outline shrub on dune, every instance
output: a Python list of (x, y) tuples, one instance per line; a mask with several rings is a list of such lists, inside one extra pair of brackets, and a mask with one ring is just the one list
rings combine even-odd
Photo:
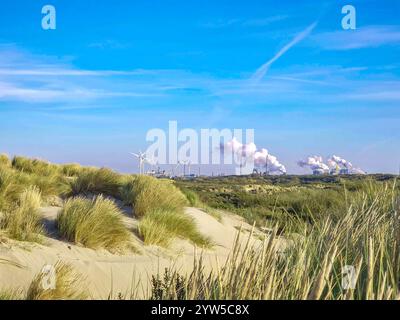
[(137, 217), (144, 217), (147, 213), (159, 210), (182, 212), (185, 205), (187, 205), (187, 200), (180, 190), (169, 181), (160, 180), (153, 177), (145, 176), (137, 176), (122, 187), (121, 195), (125, 203), (134, 207), (134, 212)]
[(71, 184), (71, 192), (73, 195), (84, 194), (105, 194), (119, 198), (119, 189), (121, 185), (121, 176), (115, 172), (109, 169), (104, 168), (98, 169), (90, 168), (81, 171), (76, 179)]
[(19, 202), (16, 208), (13, 209), (6, 212), (2, 224), (3, 227), (11, 238), (22, 241), (39, 241), (39, 235), (43, 233), (43, 228), (41, 222), (41, 215), (39, 210), (41, 203), (41, 194), (37, 187), (30, 187), (23, 192), (20, 196)]
[(178, 212), (158, 209), (148, 213), (140, 220), (138, 230), (146, 245), (157, 245), (167, 247), (175, 237), (186, 239), (197, 245), (204, 247), (209, 247), (211, 244), (210, 240), (202, 235), (198, 230), (194, 220), (190, 217)]
[(88, 247), (95, 249), (99, 248), (103, 248), (111, 250), (119, 249), (125, 246), (129, 240), (130, 236), (129, 232), (125, 226), (122, 219), (122, 214), (113, 201), (106, 199), (99, 195), (96, 199), (90, 200), (80, 197), (74, 198), (67, 200), (62, 210), (57, 217), (57, 224), (60, 235), (69, 241)]
[(28, 289), (26, 297), (27, 300), (82, 300), (88, 298), (88, 294), (85, 292), (83, 283), (85, 280), (83, 276), (75, 271), (71, 265), (59, 262), (54, 266), (55, 270), (55, 281), (54, 288), (47, 288), (42, 285), (46, 280), (47, 274), (41, 272), (35, 276)]

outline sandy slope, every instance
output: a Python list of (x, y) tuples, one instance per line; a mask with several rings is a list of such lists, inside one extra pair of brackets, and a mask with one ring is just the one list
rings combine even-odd
[[(26, 289), (33, 277), (47, 264), (54, 264), (60, 260), (70, 263), (87, 278), (86, 283), (81, 285), (87, 286), (93, 298), (107, 298), (110, 293), (115, 297), (120, 293), (130, 295), (132, 291), (138, 292), (140, 298), (148, 289), (148, 282), (151, 275), (172, 265), (184, 272), (190, 271), (193, 265), (194, 247), (189, 242), (177, 239), (169, 249), (165, 249), (153, 246), (144, 246), (140, 239), (133, 235), (133, 242), (140, 252), (121, 255), (115, 255), (103, 250), (99, 251), (81, 247), (57, 239), (54, 223), (59, 207), (47, 207), (42, 209), (45, 225), (49, 236), (43, 245), (19, 242), (8, 240), (0, 244), (0, 259), (7, 259), (20, 265), (20, 267), (0, 263), (0, 288), (21, 288)], [(224, 262), (232, 246), (237, 233), (237, 229), (242, 226), (243, 233), (242, 242), (246, 241), (251, 227), (239, 217), (227, 214), (223, 214), (221, 222), (201, 210), (193, 208), (187, 208), (185, 213), (194, 217), (200, 231), (211, 238), (215, 245), (213, 249), (203, 252), (204, 260), (207, 267), (216, 266), (217, 258), (220, 265)], [(137, 220), (125, 215), (124, 220), (128, 227), (134, 230)], [(254, 236), (254, 244), (260, 243), (259, 237)], [(261, 234), (257, 229), (255, 234)], [(199, 249), (196, 254), (200, 254)], [(135, 290), (138, 285), (139, 289)]]

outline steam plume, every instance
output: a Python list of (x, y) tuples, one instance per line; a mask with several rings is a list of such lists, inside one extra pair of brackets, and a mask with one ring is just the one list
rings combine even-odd
[(365, 174), (365, 172), (359, 168), (353, 167), (352, 163), (338, 156), (334, 155), (326, 160), (325, 164), (321, 156), (313, 156), (309, 157), (305, 160), (298, 161), (298, 166), (305, 168), (309, 168), (315, 173), (319, 173), (324, 174), (322, 173), (341, 174)]
[(261, 151), (257, 151), (254, 155), (254, 163), (255, 167), (262, 169), (265, 169), (267, 173), (277, 173), (284, 174), (286, 173), (286, 169), (284, 165), (279, 162), (276, 157), (270, 154), (269, 153), (267, 149), (263, 148), (262, 147)]
[(280, 163), (275, 156), (269, 154), (268, 150), (263, 148), (261, 150), (257, 150), (257, 146), (253, 143), (243, 144), (239, 142), (235, 137), (233, 139), (224, 144), (221, 144), (220, 148), (222, 152), (227, 153), (232, 152), (236, 156), (240, 158), (241, 164), (246, 163), (253, 163), (256, 168), (262, 169), (266, 169), (270, 173), (286, 174), (286, 170), (285, 166)]
[(301, 167), (305, 168), (309, 167), (312, 171), (317, 172), (324, 173), (328, 173), (330, 168), (323, 162), (323, 158), (320, 156), (311, 156), (307, 158), (308, 159), (298, 161), (298, 165)]

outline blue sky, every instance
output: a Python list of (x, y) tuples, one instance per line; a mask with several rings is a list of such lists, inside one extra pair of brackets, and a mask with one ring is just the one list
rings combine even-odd
[[(43, 158), (56, 162), (78, 162), (89, 165), (108, 166), (124, 172), (137, 171), (136, 165), (128, 152), (146, 148), (146, 132), (153, 128), (167, 128), (169, 120), (177, 120), (179, 128), (244, 128), (254, 128), (256, 146), (267, 148), (293, 173), (306, 172), (296, 165), (296, 161), (309, 155), (340, 155), (368, 172), (398, 172), (400, 160), (400, 1), (266, 1), (77, 1), (6, 1), (2, 2), (0, 19), (0, 152)], [(55, 5), (57, 15), (57, 30), (41, 29), (41, 7), (46, 4)], [(341, 7), (350, 3), (357, 9), (357, 30), (343, 30)], [(259, 68), (275, 57), (265, 70)], [(286, 46), (283, 54), (277, 54)]]

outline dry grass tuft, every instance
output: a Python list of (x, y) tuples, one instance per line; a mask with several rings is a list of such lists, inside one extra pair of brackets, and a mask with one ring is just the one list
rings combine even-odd
[(9, 155), (4, 154), (0, 154), (0, 166), (9, 167), (11, 167), (11, 161), (8, 156)]
[(57, 224), (60, 235), (69, 241), (94, 249), (99, 248), (104, 248), (110, 250), (114, 250), (121, 249), (127, 245), (130, 238), (130, 234), (128, 230), (125, 226), (122, 219), (123, 215), (114, 202), (108, 199), (104, 199), (101, 195), (91, 201), (81, 197), (74, 198), (67, 200), (57, 218)]
[(190, 217), (182, 213), (178, 213), (174, 211), (160, 210), (156, 210), (146, 214), (140, 221), (138, 227), (139, 233), (143, 239), (144, 243), (147, 245), (156, 245), (168, 247), (174, 238), (178, 237), (181, 238), (186, 239), (199, 246), (204, 247), (210, 247), (212, 242), (198, 231), (194, 220)]
[(160, 210), (182, 212), (185, 205), (187, 205), (187, 200), (180, 190), (170, 181), (155, 179), (157, 178), (146, 176), (137, 176), (125, 184), (121, 189), (121, 195), (124, 201), (128, 205), (133, 205), (135, 215), (140, 218), (153, 211)]
[(45, 286), (48, 275), (42, 272), (35, 276), (27, 291), (26, 300), (80, 300), (87, 299), (88, 295), (85, 291), (85, 284), (84, 286), (85, 278), (76, 272), (70, 264), (59, 262), (54, 266), (55, 270), (55, 285), (54, 289)]
[(71, 193), (74, 195), (85, 194), (83, 195), (94, 194), (103, 194), (119, 198), (119, 190), (121, 186), (121, 176), (113, 171), (109, 169), (103, 168), (99, 169), (93, 168), (86, 168), (79, 172), (77, 177), (71, 184)]
[(37, 187), (30, 187), (23, 192), (20, 196), (18, 206), (13, 210), (7, 211), (4, 216), (4, 220), (2, 221), (2, 225), (9, 237), (21, 241), (40, 241), (40, 235), (43, 234), (43, 227), (41, 221), (41, 215), (39, 210), (41, 203), (41, 194)]

